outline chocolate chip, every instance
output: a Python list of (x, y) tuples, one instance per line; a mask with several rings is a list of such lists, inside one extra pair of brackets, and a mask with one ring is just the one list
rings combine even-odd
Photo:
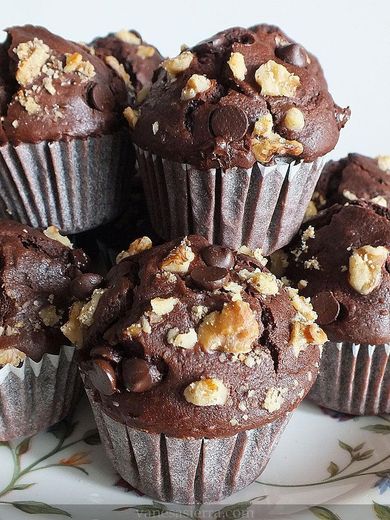
[(98, 274), (90, 273), (85, 273), (77, 277), (71, 282), (70, 286), (70, 290), (74, 297), (80, 300), (86, 299), (90, 297), (94, 290), (100, 286), (104, 278)]
[(287, 63), (300, 67), (304, 67), (308, 64), (306, 51), (298, 44), (294, 43), (286, 46), (276, 48), (275, 52), (276, 56)]
[(230, 249), (222, 246), (214, 245), (205, 247), (201, 252), (201, 255), (205, 263), (209, 266), (230, 269), (234, 266), (234, 255)]
[(321, 325), (326, 325), (331, 323), (335, 321), (339, 315), (340, 311), (340, 304), (334, 296), (332, 292), (328, 291), (324, 291), (312, 297), (312, 304), (315, 311), (317, 312), (318, 316), (317, 322)]
[(116, 389), (116, 376), (115, 371), (111, 364), (107, 360), (101, 359), (96, 359), (91, 362), (87, 371), (87, 375), (89, 379), (92, 384), (98, 391), (104, 395), (111, 395), (115, 393)]
[(197, 267), (191, 271), (191, 278), (196, 285), (200, 288), (212, 291), (221, 288), (227, 282), (229, 274), (227, 269), (218, 267), (204, 266), (206, 267)]
[(131, 392), (141, 393), (151, 389), (154, 383), (150, 365), (144, 359), (132, 358), (124, 361), (122, 365), (122, 374), (123, 382), (127, 390)]
[(111, 347), (107, 346), (97, 346), (99, 347), (94, 347), (90, 352), (90, 356), (93, 358), (103, 358), (113, 362), (118, 363), (121, 359), (121, 355)]
[(115, 102), (113, 94), (109, 87), (105, 85), (101, 84), (95, 84), (88, 90), (88, 102), (90, 106), (95, 109), (102, 112), (107, 110), (111, 110), (115, 107)]
[(244, 136), (248, 127), (248, 120), (245, 112), (238, 107), (232, 105), (228, 105), (217, 108), (211, 115), (210, 122), (211, 130), (215, 136), (221, 136), (228, 140), (238, 140)]

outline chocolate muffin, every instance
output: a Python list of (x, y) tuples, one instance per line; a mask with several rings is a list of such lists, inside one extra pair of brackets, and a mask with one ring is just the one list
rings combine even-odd
[(337, 161), (330, 161), (325, 165), (308, 208), (308, 215), (312, 216), (316, 214), (318, 210), (331, 206), (336, 203), (343, 204), (351, 200), (363, 199), (374, 203), (384, 207), (390, 207), (390, 158), (386, 156), (380, 156), (375, 159), (355, 153), (351, 153), (346, 157)]
[(95, 51), (96, 55), (102, 58), (107, 64), (116, 68), (123, 66), (124, 70), (127, 74), (133, 88), (135, 94), (139, 95), (137, 100), (141, 100), (147, 93), (151, 85), (154, 73), (159, 66), (163, 59), (157, 48), (144, 42), (140, 34), (136, 31), (123, 29), (115, 33), (111, 33), (104, 37), (95, 38), (90, 45)]
[(236, 248), (243, 244), (262, 248), (267, 254), (289, 242), (298, 229), (317, 181), (322, 164), (322, 157), (336, 146), (340, 131), (349, 117), (349, 110), (338, 108), (331, 97), (321, 68), (316, 58), (274, 26), (260, 25), (247, 29), (237, 27), (226, 30), (164, 62), (148, 96), (137, 111), (128, 108), (126, 113), (137, 148), (139, 167), (143, 177), (153, 225), (160, 236), (168, 238), (196, 232), (215, 242)]
[(1, 49), (0, 89), (1, 111), (0, 142), (0, 189), (2, 204), (6, 209), (5, 215), (31, 225), (44, 227), (54, 224), (65, 232), (74, 233), (90, 229), (117, 216), (123, 208), (126, 182), (131, 164), (131, 151), (122, 113), (123, 109), (129, 102), (128, 89), (123, 78), (87, 48), (57, 36), (42, 27), (28, 26), (7, 28), (8, 37)]
[(99, 283), (102, 278), (82, 273), (87, 269), (88, 259), (82, 251), (72, 249), (72, 244), (52, 226), (43, 232), (10, 220), (0, 222), (0, 256), (1, 260), (0, 321), (0, 441), (33, 434), (57, 422), (67, 414), (78, 395), (79, 385), (73, 347), (71, 347), (61, 331), (61, 327), (68, 319), (68, 310), (75, 294), (80, 297), (77, 288), (81, 281), (88, 279), (93, 284)]
[(120, 475), (134, 487), (158, 499), (187, 503), (218, 500), (251, 483), (265, 467), (272, 449), (291, 414), (315, 381), (320, 354), (319, 347), (327, 337), (314, 321), (316, 317), (308, 300), (301, 298), (294, 289), (287, 289), (264, 267), (266, 260), (259, 251), (243, 248), (237, 252), (224, 247), (211, 245), (202, 237), (194, 235), (155, 247), (147, 237), (136, 240), (118, 259), (119, 263), (108, 273), (103, 287), (94, 292), (90, 301), (76, 306), (69, 327), (73, 331), (72, 340), (82, 344), (80, 364), (87, 391), (107, 452)]
[(300, 232), (288, 248), (286, 276), (300, 287), (304, 296), (311, 297), (313, 306), (318, 315), (318, 323), (325, 329), (330, 341), (325, 345), (318, 379), (310, 395), (320, 405), (346, 413), (360, 415), (390, 413), (390, 366), (389, 362), (390, 350), (390, 213), (388, 209), (365, 201), (356, 201), (341, 205), (335, 205), (323, 211), (303, 226)]

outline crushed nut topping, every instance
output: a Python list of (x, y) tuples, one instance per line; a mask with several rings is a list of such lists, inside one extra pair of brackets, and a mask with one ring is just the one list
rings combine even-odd
[(197, 306), (193, 306), (191, 310), (191, 315), (193, 319), (198, 321), (202, 319), (207, 313), (208, 312), (208, 308), (206, 306), (198, 305)]
[(378, 156), (377, 159), (377, 163), (379, 168), (383, 171), (390, 171), (390, 155), (385, 155), (381, 156)]
[(284, 120), (284, 124), (286, 128), (292, 131), (299, 131), (303, 129), (305, 125), (305, 121), (303, 113), (296, 107), (291, 107), (293, 108), (288, 109), (285, 115)]
[(308, 221), (309, 220), (318, 214), (318, 211), (314, 201), (311, 200), (308, 204), (308, 205), (305, 212), (304, 218), (304, 222)]
[(309, 298), (304, 297), (299, 295), (298, 290), (290, 287), (287, 287), (286, 289), (291, 302), (294, 308), (298, 313), (298, 320), (306, 322), (314, 322), (317, 318), (317, 313), (314, 311)]
[(245, 269), (241, 270), (238, 274), (241, 280), (248, 282), (257, 292), (264, 296), (270, 296), (278, 294), (279, 288), (276, 277), (272, 273), (264, 272), (257, 268), (252, 271)]
[(140, 45), (137, 50), (137, 56), (141, 57), (142, 59), (146, 59), (151, 57), (154, 56), (155, 52), (155, 50), (153, 46)]
[(154, 135), (156, 135), (159, 129), (159, 122), (157, 121), (155, 121), (152, 126), (152, 131)]
[(352, 192), (348, 190), (343, 190), (343, 196), (347, 199), (351, 201), (354, 201), (358, 199), (358, 197)]
[(289, 345), (293, 347), (293, 350), (296, 357), (298, 357), (301, 351), (305, 349), (309, 345), (316, 345), (320, 347), (328, 340), (327, 336), (323, 330), (315, 323), (306, 323), (299, 321), (293, 321), (290, 334)]
[(68, 237), (61, 235), (58, 228), (55, 226), (50, 226), (45, 230), (43, 231), (44, 235), (49, 238), (58, 242), (67, 247), (73, 250), (73, 246)]
[(137, 93), (136, 100), (138, 104), (142, 103), (146, 98), (148, 95), (150, 91), (150, 87), (146, 86), (145, 86)]
[(361, 295), (367, 295), (369, 294), (380, 285), (382, 278), (382, 269), (386, 262), (389, 251), (386, 247), (380, 246), (374, 247), (370, 245), (366, 245), (355, 250), (349, 259), (349, 271), (348, 280), (350, 285)]
[(186, 51), (182, 52), (177, 56), (175, 58), (169, 59), (164, 60), (161, 65), (170, 75), (174, 77), (188, 69), (194, 57), (194, 56), (190, 51), (186, 50)]
[(157, 297), (153, 299), (152, 298), (151, 302), (152, 311), (159, 316), (163, 316), (170, 313), (173, 309), (179, 302), (178, 298), (173, 297), (163, 298)]
[(53, 327), (54, 326), (60, 321), (61, 317), (61, 316), (57, 314), (57, 310), (55, 306), (54, 305), (50, 305), (41, 309), (38, 313), (43, 322), (45, 326), (49, 327)]
[(247, 68), (245, 64), (245, 60), (243, 54), (239, 52), (232, 52), (228, 61), (228, 64), (233, 74), (234, 78), (240, 81), (244, 81), (247, 72)]
[(0, 349), (0, 367), (5, 365), (10, 364), (17, 367), (24, 361), (26, 357), (25, 353), (15, 348), (9, 348), (5, 349)]
[(179, 245), (172, 250), (162, 262), (161, 266), (161, 270), (173, 273), (179, 273), (183, 274), (187, 272), (192, 261), (194, 260), (195, 256), (193, 252), (187, 239), (184, 239)]
[(81, 324), (88, 327), (92, 326), (94, 314), (96, 310), (100, 300), (104, 293), (105, 293), (106, 289), (95, 289), (92, 294), (91, 298), (82, 308), (78, 318)]
[(139, 118), (139, 112), (135, 110), (129, 106), (130, 107), (125, 108), (123, 112), (123, 114), (127, 121), (130, 127), (130, 128), (134, 129), (137, 122)]
[(126, 43), (137, 45), (141, 45), (141, 39), (133, 32), (124, 29), (121, 30), (115, 33), (115, 37)]
[(262, 253), (262, 249), (261, 248), (251, 249), (248, 247), (244, 245), (243, 245), (238, 249), (238, 253), (251, 257), (257, 260), (261, 265), (266, 266), (268, 262), (267, 258), (264, 257)]
[(223, 289), (227, 292), (232, 294), (232, 298), (231, 296), (232, 301), (238, 301), (242, 300), (242, 295), (243, 287), (239, 284), (235, 282), (229, 281), (223, 287)]
[(196, 331), (192, 327), (186, 332), (180, 332), (178, 328), (173, 328), (168, 331), (167, 338), (168, 343), (174, 346), (179, 347), (185, 349), (192, 349), (196, 344), (198, 340)]
[(126, 71), (123, 65), (115, 57), (110, 55), (105, 57), (105, 61), (108, 66), (116, 73), (118, 77), (122, 79), (125, 84), (127, 88), (132, 88), (132, 83), (129, 75)]
[(151, 249), (153, 244), (150, 238), (146, 236), (141, 237), (135, 240), (131, 243), (126, 251), (123, 251), (117, 255), (116, 260), (117, 264), (125, 258), (133, 256), (147, 250)]
[(249, 352), (259, 335), (259, 326), (257, 322), (256, 317), (250, 306), (247, 302), (239, 301), (234, 301), (226, 303), (221, 311), (214, 311), (206, 316), (199, 327), (198, 332), (198, 340), (204, 351), (216, 350), (240, 353)]
[(369, 200), (373, 203), (386, 208), (388, 207), (387, 200), (382, 196), (379, 195)]
[(317, 258), (313, 257), (310, 259), (305, 261), (304, 264), (304, 268), (310, 270), (320, 270), (321, 268), (320, 264)]
[(83, 327), (80, 321), (79, 322), (79, 317), (84, 305), (82, 301), (76, 301), (71, 307), (69, 314), (69, 318), (67, 322), (60, 328), (65, 337), (69, 339), (71, 343), (79, 347), (83, 346)]
[(40, 75), (43, 66), (50, 57), (50, 48), (41, 40), (34, 38), (33, 41), (24, 42), (19, 44), (14, 50), (19, 60), (19, 61), (16, 73), (16, 79), (20, 85), (25, 86), (32, 82), (37, 77)]
[(89, 79), (93, 78), (96, 75), (94, 65), (87, 60), (83, 60), (83, 56), (79, 53), (76, 52), (72, 54), (65, 54), (66, 58), (66, 63), (64, 68), (64, 72), (67, 73), (77, 72), (81, 75)]
[(150, 334), (151, 334), (152, 331), (151, 326), (146, 315), (142, 315), (139, 320), (139, 321), (129, 326), (124, 332), (124, 336), (127, 337), (133, 338), (138, 337), (141, 333)]
[(43, 80), (43, 85), (46, 90), (52, 95), (56, 94), (56, 90), (53, 84), (53, 81), (51, 77), (45, 77)]
[(229, 393), (228, 389), (221, 380), (214, 378), (209, 378), (198, 381), (195, 381), (185, 388), (184, 395), (186, 401), (197, 406), (206, 406), (223, 405), (226, 403)]
[(285, 396), (288, 390), (287, 388), (277, 388), (273, 387), (268, 389), (264, 400), (262, 404), (262, 407), (271, 413), (280, 409), (285, 399), (284, 395)]
[(204, 92), (210, 89), (211, 85), (211, 82), (205, 75), (193, 74), (188, 80), (185, 86), (182, 91), (181, 96), (181, 100), (189, 100), (195, 98), (197, 94)]
[(22, 91), (18, 91), (17, 96), (16, 96), (21, 106), (23, 106), (29, 115), (35, 115), (41, 112), (41, 107), (36, 101), (33, 96), (29, 95)]
[(258, 83), (261, 88), (261, 92), (263, 95), (274, 96), (278, 96), (295, 97), (296, 91), (300, 84), (300, 77), (289, 72), (286, 67), (271, 60), (269, 61), (263, 64), (256, 70), (255, 75), (256, 82)]

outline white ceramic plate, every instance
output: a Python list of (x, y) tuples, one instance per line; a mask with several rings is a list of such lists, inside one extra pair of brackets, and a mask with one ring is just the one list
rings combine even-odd
[(44, 433), (22, 442), (0, 443), (0, 520), (25, 520), (29, 518), (50, 519), (71, 517), (77, 520), (120, 520), (136, 518), (159, 518), (231, 520), (238, 518), (316, 520), (390, 520), (390, 417), (352, 418), (330, 412), (326, 413), (309, 403), (304, 403), (294, 415), (279, 443), (266, 470), (256, 482), (241, 492), (218, 504), (203, 506), (179, 506), (154, 502), (123, 486), (104, 455), (87, 402), (83, 399), (70, 425), (69, 421), (61, 423), (51, 432)]

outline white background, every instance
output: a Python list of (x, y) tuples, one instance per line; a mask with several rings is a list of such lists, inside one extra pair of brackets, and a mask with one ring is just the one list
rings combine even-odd
[(164, 55), (176, 54), (181, 43), (191, 45), (225, 28), (236, 25), (247, 26), (262, 22), (279, 25), (291, 37), (305, 46), (319, 58), (324, 70), (335, 101), (342, 106), (350, 106), (352, 110), (351, 120), (343, 132), (333, 156), (339, 157), (353, 151), (375, 156), (379, 154), (390, 154), (390, 0), (329, 0), (325, 1), (309, 0), (144, 0), (54, 0), (50, 1), (28, 0), (2, 0), (1, 5), (1, 22), (4, 28), (12, 25), (30, 23), (43, 25), (67, 38), (87, 42), (99, 35), (125, 28), (138, 30), (148, 42), (156, 45)]

